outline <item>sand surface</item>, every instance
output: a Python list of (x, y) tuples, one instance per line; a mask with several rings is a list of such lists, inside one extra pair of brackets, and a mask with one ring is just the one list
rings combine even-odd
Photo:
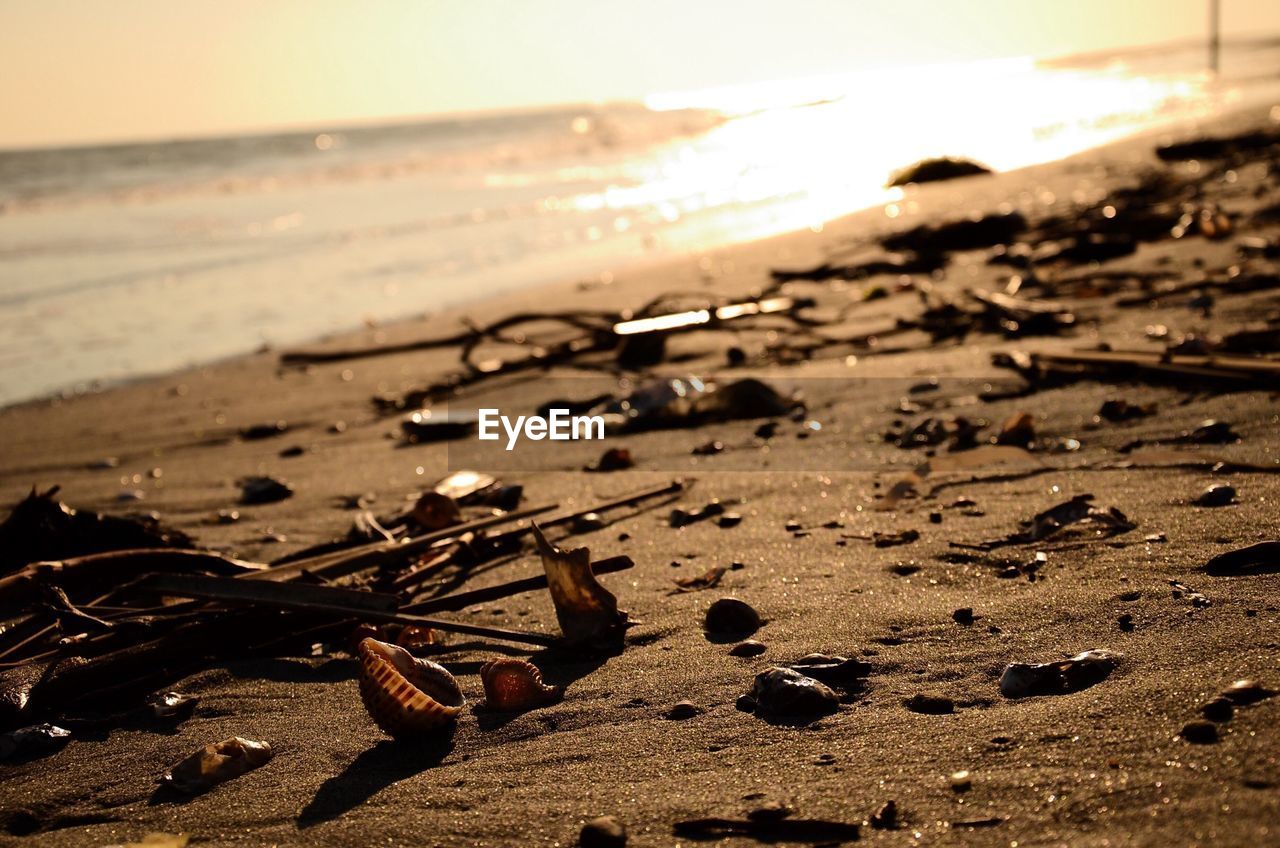
[[(1280, 288), (1218, 294), (1208, 316), (1182, 296), (1121, 308), (1124, 291), (1052, 296), (1058, 280), (1107, 272), (1149, 273), (1168, 283), (1225, 278), (1231, 266), (1275, 276), (1276, 259), (1240, 256), (1241, 238), (1280, 236), (1280, 225), (1256, 213), (1280, 200), (1279, 161), (1260, 152), (1227, 174), (1156, 162), (1147, 138), (1029, 171), (909, 189), (895, 219), (876, 208), (825, 227), (647, 268), (619, 269), (610, 283), (576, 281), (467, 310), (480, 323), (528, 308), (624, 309), (664, 292), (735, 299), (765, 287), (771, 271), (877, 254), (876, 237), (917, 224), (1006, 208), (1036, 220), (1100, 202), (1150, 168), (1175, 174), (1235, 221), (1228, 238), (1159, 238), (1104, 264), (1045, 267), (1046, 297), (1075, 313), (1076, 328), (1061, 335), (1013, 339), (991, 332), (933, 344), (921, 332), (885, 339), (874, 348), (783, 365), (758, 359), (767, 344), (800, 340), (788, 332), (695, 333), (675, 337), (656, 373), (785, 379), (805, 393), (806, 416), (782, 419), (767, 441), (753, 419), (556, 445), (519, 470), (510, 457), (487, 454), (495, 473), (524, 487), (526, 501), (575, 508), (681, 477), (693, 483), (678, 500), (646, 511), (609, 513), (607, 527), (570, 538), (599, 558), (628, 554), (636, 567), (601, 579), (636, 622), (620, 655), (595, 659), (459, 637), (437, 658), (456, 674), (471, 705), (483, 699), (477, 666), (493, 656), (530, 656), (566, 693), (562, 703), (497, 721), (466, 709), (451, 736), (417, 747), (391, 741), (368, 718), (357, 695), (356, 662), (336, 643), (288, 656), (229, 661), (175, 680), (170, 688), (201, 697), (194, 716), (167, 733), (144, 727), (85, 732), (56, 754), (0, 769), (0, 843), (101, 846), (136, 841), (153, 832), (190, 834), (192, 845), (575, 845), (584, 820), (611, 814), (627, 825), (631, 845), (691, 844), (672, 830), (681, 819), (740, 818), (770, 800), (790, 805), (794, 819), (862, 823), (892, 798), (901, 812), (897, 829), (861, 828), (867, 844), (1082, 845), (1266, 845), (1280, 840), (1280, 697), (1240, 709), (1213, 745), (1191, 745), (1178, 734), (1204, 703), (1239, 677), (1280, 686), (1277, 575), (1210, 576), (1200, 568), (1214, 553), (1277, 537), (1280, 456), (1275, 393), (1208, 382), (1080, 381), (996, 401), (978, 395), (1021, 383), (990, 362), (993, 351), (1162, 350), (1146, 328), (1221, 336), (1280, 311)], [(107, 512), (152, 509), (211, 548), (261, 562), (346, 534), (354, 516), (343, 498), (372, 492), (376, 515), (393, 512), (471, 455), (459, 444), (400, 445), (397, 417), (379, 414), (369, 399), (433, 381), (457, 363), (448, 349), (283, 369), (275, 351), (72, 399), (26, 404), (0, 413), (0, 500), (16, 503), (33, 485), (59, 484), (68, 505)], [(983, 440), (1019, 411), (1033, 416), (1038, 448), (1013, 457), (981, 452), (970, 466), (928, 476), (918, 496), (886, 511), (883, 494), (927, 456), (886, 442), (883, 434), (937, 415), (987, 422)], [(808, 723), (770, 722), (734, 706), (759, 671), (814, 652), (864, 658), (873, 670), (835, 713)], [(853, 281), (793, 282), (787, 293), (815, 297), (845, 335), (869, 334), (919, 314), (924, 275), (878, 275)], [(156, 777), (196, 747), (234, 735), (269, 741), (276, 753), (267, 765), (189, 801), (154, 795)], [(1091, 534), (982, 552), (952, 546), (1007, 536), (1037, 512), (1083, 493), (1129, 517), (1135, 529), (1106, 539)], [(996, 683), (1008, 662), (1050, 662), (1100, 647), (1123, 655), (1108, 679), (1073, 694), (1013, 700)], [(617, 374), (559, 368), (530, 380), (501, 381), (470, 393), (466, 404), (529, 411), (551, 398), (617, 389)], [(705, 608), (726, 595), (750, 602), (764, 618), (762, 656), (740, 659), (702, 632)], [(929, 284), (937, 296), (1003, 289), (1013, 271), (983, 249), (957, 252)], [(555, 614), (544, 591), (449, 615), (462, 620), (557, 633)], [(457, 313), (334, 339), (332, 345), (394, 342), (457, 330)], [(1207, 419), (1230, 421), (1239, 443), (1119, 449), (1136, 440), (1165, 441)], [(669, 527), (670, 508), (696, 509), (715, 498), (740, 501), (741, 525)], [(297, 494), (277, 504), (237, 507), (237, 479), (256, 473), (286, 477)], [(465, 589), (542, 573), (533, 551), (469, 578)], [(607, 445), (630, 448), (637, 467), (605, 475), (581, 472)], [(1159, 409), (1137, 422), (1094, 421), (1103, 401), (1118, 398)], [(673, 580), (734, 563), (715, 588), (676, 594)], [(1236, 486), (1238, 504), (1210, 509), (1189, 502), (1215, 482)], [(952, 699), (953, 714), (918, 714), (903, 703), (921, 692)], [(239, 429), (283, 418), (292, 430), (277, 439), (236, 440)], [(787, 824), (766, 839), (826, 843), (833, 840)], [(884, 548), (860, 536), (918, 530), (918, 541)], [(1202, 131), (1235, 132), (1267, 121), (1251, 113)], [(692, 448), (716, 438), (730, 447), (716, 456), (692, 456)], [(703, 710), (685, 721), (665, 717), (683, 699)], [(726, 367), (729, 345), (747, 352), (746, 365)], [(956, 792), (950, 775), (968, 770), (972, 787)], [(1215, 460), (1256, 467), (1213, 474)], [(1039, 570), (1002, 576), (1046, 553)], [(220, 525), (216, 511), (235, 508), (241, 520)], [(94, 471), (89, 464), (111, 455), (119, 467)], [(144, 492), (140, 503), (118, 502), (121, 490)], [(968, 607), (975, 621), (958, 624), (952, 612)], [(1200, 606), (1171, 580), (1208, 597)], [(912, 388), (938, 377), (935, 392)]]

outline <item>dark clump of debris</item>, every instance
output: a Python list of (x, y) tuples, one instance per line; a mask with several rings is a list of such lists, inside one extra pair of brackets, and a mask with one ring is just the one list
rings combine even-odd
[(993, 173), (990, 168), (974, 161), (955, 157), (937, 157), (923, 160), (901, 169), (891, 175), (886, 187), (900, 187), (913, 183), (923, 183), (948, 180), (968, 176)]

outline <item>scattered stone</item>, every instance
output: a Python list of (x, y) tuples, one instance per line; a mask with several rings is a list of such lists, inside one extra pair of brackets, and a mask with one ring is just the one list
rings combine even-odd
[(1215, 744), (1219, 739), (1217, 727), (1213, 722), (1201, 719), (1189, 721), (1182, 729), (1181, 736), (1188, 742), (1194, 744)]
[(769, 801), (751, 810), (746, 814), (749, 820), (757, 822), (774, 822), (783, 820), (793, 814), (793, 809), (784, 803), (776, 801)]
[(580, 832), (579, 841), (580, 848), (624, 848), (627, 842), (627, 833), (623, 824), (615, 816), (601, 816), (585, 823)]
[(729, 654), (735, 657), (754, 657), (763, 654), (768, 648), (762, 643), (755, 640), (746, 640), (735, 645), (730, 649)]
[(971, 773), (967, 770), (960, 770), (951, 774), (949, 779), (952, 790), (958, 793), (967, 792), (972, 788), (972, 780)]
[(887, 830), (896, 828), (898, 821), (898, 809), (895, 800), (891, 799), (880, 807), (878, 811), (870, 817), (869, 822), (870, 826), (875, 829)]
[(595, 472), (610, 472), (629, 469), (635, 466), (635, 462), (629, 449), (616, 447), (607, 449), (595, 463), (584, 467), (584, 471)]
[(725, 450), (725, 446), (723, 442), (716, 440), (712, 440), (693, 448), (692, 454), (700, 456), (705, 455), (712, 455), (720, 453)]
[(862, 682), (872, 671), (870, 664), (858, 659), (816, 653), (806, 655), (791, 663), (790, 667), (829, 685), (850, 688), (860, 686)]
[(287, 422), (283, 420), (277, 421), (253, 425), (240, 430), (240, 437), (245, 440), (259, 440), (282, 435), (290, 430)]
[(589, 512), (584, 514), (576, 516), (573, 520), (572, 525), (575, 533), (583, 533), (592, 532), (603, 528), (607, 524), (599, 513)]
[(1235, 681), (1221, 695), (1237, 706), (1249, 705), (1274, 696), (1277, 693), (1253, 679), (1243, 679)]
[(726, 512), (716, 518), (716, 522), (718, 526), (725, 529), (735, 527), (742, 522), (742, 515), (736, 512)]
[(1132, 615), (1127, 613), (1119, 616), (1117, 620), (1117, 625), (1121, 631), (1128, 632), (1132, 632), (1135, 628), (1134, 620)]
[(1237, 503), (1237, 492), (1234, 487), (1224, 484), (1217, 484), (1210, 487), (1203, 492), (1193, 501), (1194, 505), (1205, 507), (1220, 507)]
[(670, 720), (684, 720), (692, 718), (702, 714), (704, 710), (691, 702), (686, 700), (678, 702), (671, 707), (667, 712), (665, 717)]
[(1037, 664), (1014, 663), (1007, 665), (999, 681), (1000, 692), (1007, 698), (1018, 698), (1042, 695), (1058, 695), (1072, 693), (1092, 686), (1106, 679), (1120, 661), (1120, 655), (1110, 651), (1100, 649), (1083, 652), (1069, 659), (1053, 663)]
[(1234, 716), (1234, 707), (1232, 701), (1224, 696), (1218, 696), (1205, 703), (1201, 708), (1202, 715), (1207, 719), (1214, 722), (1227, 722)]
[(949, 698), (941, 695), (929, 693), (917, 693), (904, 702), (907, 709), (920, 714), (937, 715), (950, 714), (954, 712), (954, 702)]
[(288, 483), (268, 476), (255, 476), (241, 480), (239, 484), (241, 488), (241, 503), (248, 505), (272, 503), (287, 499), (293, 495), (294, 491)]
[(749, 695), (757, 712), (777, 716), (793, 716), (825, 714), (834, 711), (838, 705), (837, 695), (830, 687), (820, 681), (789, 668), (772, 667), (756, 675)]
[(964, 607), (956, 609), (952, 614), (952, 617), (955, 622), (963, 626), (971, 626), (974, 622), (975, 618), (972, 608)]
[(68, 730), (48, 723), (41, 723), (0, 734), (0, 761), (12, 759), (31, 759), (47, 755), (62, 748), (70, 741), (71, 735)]
[(921, 183), (948, 180), (961, 177), (993, 173), (987, 166), (967, 159), (952, 157), (936, 157), (922, 160), (893, 173), (886, 187), (901, 187), (913, 183)]
[(709, 633), (719, 635), (750, 635), (760, 628), (762, 621), (757, 611), (747, 603), (736, 598), (728, 597), (719, 599), (710, 605), (705, 615), (704, 626)]

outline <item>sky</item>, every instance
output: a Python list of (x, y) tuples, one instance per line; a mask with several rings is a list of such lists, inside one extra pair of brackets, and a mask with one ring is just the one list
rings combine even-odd
[[(1025, 55), (1044, 56), (1204, 36), (1210, 0), (659, 0), (110, 0), (0, 0), (0, 149), (224, 134), (293, 127), (312, 127), (534, 105), (636, 99), (658, 92), (846, 72), (871, 67)], [(1280, 3), (1275, 0), (1221, 0), (1225, 35), (1280, 32)]]

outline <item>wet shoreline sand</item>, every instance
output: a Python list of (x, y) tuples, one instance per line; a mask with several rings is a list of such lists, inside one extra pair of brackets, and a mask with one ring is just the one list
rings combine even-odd
[[(1149, 171), (1173, 175), (1195, 204), (1217, 204), (1234, 222), (1228, 238), (1152, 238), (1099, 266), (1047, 263), (1042, 293), (1076, 318), (1068, 331), (1016, 338), (978, 323), (958, 341), (883, 332), (901, 320), (920, 320), (923, 293), (965, 303), (963, 290), (1004, 291), (1013, 269), (989, 262), (992, 248), (950, 251), (942, 272), (794, 282), (786, 293), (817, 298), (828, 329), (850, 339), (877, 333), (879, 345), (842, 356), (801, 355), (795, 330), (692, 333), (674, 337), (654, 373), (790, 380), (805, 389), (806, 417), (780, 417), (772, 438), (760, 437), (756, 419), (566, 443), (534, 470), (498, 472), (524, 488), (525, 501), (574, 509), (681, 477), (695, 482), (675, 501), (572, 536), (596, 558), (630, 555), (636, 567), (600, 578), (636, 622), (618, 656), (571, 659), (533, 652), (549, 682), (567, 686), (561, 703), (495, 723), (466, 710), (447, 743), (422, 747), (390, 742), (367, 717), (357, 694), (355, 662), (337, 645), (312, 655), (234, 659), (176, 681), (171, 688), (201, 696), (194, 716), (169, 733), (145, 727), (86, 733), (52, 756), (4, 768), (0, 805), (13, 844), (102, 845), (140, 840), (147, 832), (190, 833), (193, 844), (574, 844), (584, 820), (616, 815), (636, 845), (690, 844), (675, 823), (710, 817), (737, 820), (771, 800), (794, 808), (792, 819), (862, 824), (892, 798), (900, 811), (900, 829), (862, 828), (862, 841), (887, 844), (945, 839), (972, 844), (1261, 844), (1280, 828), (1277, 698), (1240, 709), (1212, 745), (1191, 745), (1178, 735), (1208, 699), (1242, 676), (1280, 687), (1275, 574), (1207, 575), (1201, 567), (1212, 555), (1274, 537), (1279, 486), (1273, 390), (1133, 379), (1047, 382), (1019, 396), (1017, 374), (991, 364), (995, 351), (1161, 350), (1182, 334), (1226, 336), (1280, 309), (1276, 289), (1218, 290), (1208, 305), (1199, 289), (1124, 308), (1142, 278), (1160, 285), (1276, 273), (1274, 258), (1242, 255), (1242, 238), (1276, 239), (1277, 225), (1259, 213), (1279, 200), (1274, 149), (1242, 156), (1234, 177), (1156, 160), (1148, 138), (1025, 171), (913, 189), (894, 220), (877, 208), (824, 227), (619, 274), (611, 285), (568, 283), (469, 308), (467, 317), (483, 324), (526, 309), (620, 310), (667, 292), (741, 299), (771, 284), (770, 271), (847, 263), (879, 255), (877, 237), (922, 223), (1021, 211), (1036, 229), (1077, 207), (1097, 206)], [(110, 513), (152, 508), (207, 547), (262, 562), (345, 535), (355, 516), (345, 500), (372, 492), (374, 514), (392, 513), (457, 465), (450, 444), (400, 445), (398, 417), (379, 414), (369, 399), (413, 390), (457, 366), (457, 350), (434, 350), (284, 369), (274, 351), (69, 400), (23, 404), (0, 412), (0, 495), (15, 503), (35, 484), (60, 484), (68, 505)], [(799, 726), (768, 722), (735, 706), (758, 672), (816, 652), (861, 658), (872, 670), (835, 713)], [(267, 765), (187, 802), (152, 797), (157, 776), (199, 746), (234, 735), (269, 741), (277, 753)], [(1008, 662), (1051, 662), (1100, 647), (1123, 655), (1108, 678), (1071, 695), (1004, 698), (997, 681)], [(1084, 493), (1134, 526), (1105, 539), (1088, 533), (985, 550), (972, 546), (1010, 536), (1031, 516)], [(1036, 440), (1021, 465), (945, 463), (961, 416), (993, 438), (1028, 412)], [(549, 389), (613, 382), (613, 374), (556, 369), (546, 377), (481, 384), (466, 402), (527, 411), (548, 400)], [(733, 595), (760, 610), (762, 656), (735, 657), (701, 630), (708, 604)], [(547, 594), (533, 592), (456, 614), (457, 620), (558, 632)], [(525, 649), (461, 638), (437, 659), (454, 670), (471, 705), (481, 700), (478, 664)], [(458, 331), (456, 313), (329, 341), (332, 346), (404, 341)], [(919, 478), (925, 452), (886, 442), (932, 417), (944, 422), (935, 474)], [(287, 478), (296, 494), (276, 504), (240, 507), (238, 479), (258, 473)], [(671, 506), (693, 511), (718, 497), (744, 518), (732, 528), (705, 521), (670, 527)], [(465, 581), (467, 589), (542, 573), (536, 555), (526, 554)], [(627, 446), (637, 466), (605, 475), (581, 472), (608, 446)], [(1238, 443), (1178, 443), (1208, 418), (1230, 422)], [(1105, 401), (1121, 399), (1157, 412), (1128, 421), (1094, 420)], [(1190, 504), (1209, 485), (1233, 484), (1239, 503), (1215, 508)], [(714, 588), (675, 594), (676, 583), (719, 566), (728, 568)], [(885, 494), (915, 468), (917, 496), (885, 510)], [(1251, 112), (1199, 130), (1235, 134), (1269, 121)], [(241, 429), (283, 419), (291, 429), (275, 439), (237, 439)], [(906, 706), (918, 694), (951, 702), (951, 713), (925, 714)], [(702, 711), (684, 721), (666, 718), (685, 699)], [(722, 455), (692, 456), (709, 439), (731, 446)], [(1115, 205), (1122, 216), (1150, 201), (1140, 194)], [(726, 368), (728, 347), (741, 347), (745, 365)], [(239, 509), (238, 522), (218, 523), (218, 509)], [(957, 792), (951, 774), (964, 770), (970, 787)], [(908, 391), (938, 377), (939, 391)], [(1164, 324), (1168, 340), (1146, 337)]]

